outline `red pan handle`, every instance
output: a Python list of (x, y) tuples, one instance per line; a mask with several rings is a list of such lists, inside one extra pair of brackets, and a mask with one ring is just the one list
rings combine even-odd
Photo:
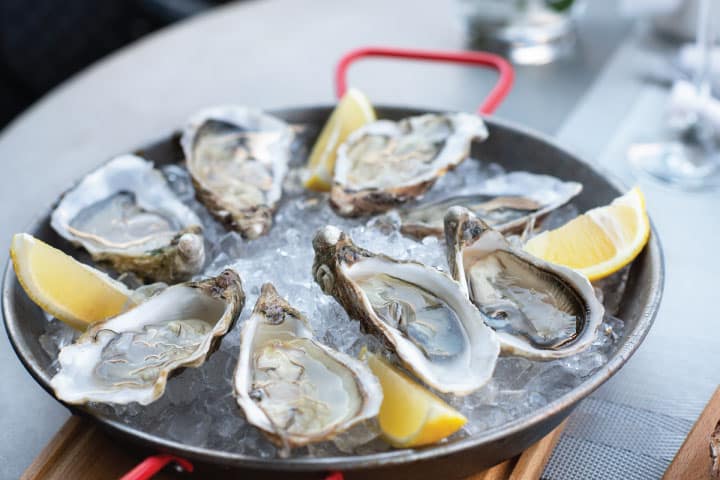
[[(156, 474), (161, 471), (164, 467), (170, 463), (175, 463), (181, 467), (186, 472), (193, 472), (194, 468), (193, 464), (183, 458), (167, 454), (160, 454), (148, 457), (119, 479), (122, 480), (150, 480)], [(343, 480), (345, 476), (340, 472), (331, 472), (324, 477), (324, 480)]]
[(508, 93), (512, 86), (514, 78), (514, 70), (511, 64), (501, 56), (486, 52), (456, 51), (443, 51), (381, 47), (363, 47), (348, 52), (341, 58), (336, 67), (335, 76), (336, 93), (339, 99), (347, 89), (347, 70), (353, 62), (365, 57), (383, 57), (446, 62), (484, 66), (496, 69), (499, 74), (497, 82), (484, 101), (478, 108), (478, 114), (491, 114), (499, 105)]
[(170, 463), (175, 463), (181, 467), (185, 472), (192, 472), (194, 468), (193, 464), (183, 458), (167, 454), (158, 454), (148, 457), (119, 479), (122, 480), (148, 480)]

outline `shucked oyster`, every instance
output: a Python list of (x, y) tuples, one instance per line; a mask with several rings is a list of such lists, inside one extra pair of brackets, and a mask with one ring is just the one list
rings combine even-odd
[(596, 298), (590, 282), (581, 274), (569, 268), (549, 263), (511, 246), (504, 236), (462, 207), (451, 207), (445, 218), (445, 230), (448, 252), (448, 261), (454, 278), (462, 284), (472, 301), (485, 316), (485, 320), (497, 333), (503, 348), (507, 353), (542, 359), (560, 358), (577, 353), (588, 347), (595, 339), (604, 315), (604, 308)]
[(338, 149), (330, 203), (339, 215), (351, 217), (384, 212), (424, 193), (434, 184), (437, 179), (462, 162), (469, 154), (471, 143), (474, 139), (483, 140), (489, 135), (481, 117), (464, 113), (428, 114), (408, 118), (397, 122), (386, 120), (375, 121), (355, 131)]
[(499, 344), (494, 332), (486, 326), (480, 313), (471, 303), (458, 283), (440, 271), (416, 262), (395, 260), (386, 256), (372, 253), (354, 245), (348, 236), (334, 227), (328, 226), (318, 232), (313, 242), (315, 253), (313, 272), (315, 280), (326, 293), (334, 296), (352, 318), (359, 320), (366, 331), (380, 335), (395, 352), (406, 367), (433, 388), (445, 393), (467, 394), (479, 388), (491, 378), (499, 352)]
[(507, 232), (523, 226), (531, 216), (538, 218), (565, 204), (582, 191), (582, 185), (576, 182), (566, 182), (552, 176), (535, 174), (527, 172), (514, 172), (489, 179), (483, 184), (464, 192), (454, 193), (443, 199), (407, 208), (400, 211), (401, 232), (419, 238), (431, 235), (439, 237), (443, 235), (443, 220), (448, 208), (455, 206), (461, 206), (467, 208), (491, 227), (502, 232)]
[(72, 344), (61, 349), (58, 358), (60, 369), (50, 382), (57, 398), (69, 403), (80, 404), (92, 401), (121, 404), (136, 402), (146, 405), (162, 396), (169, 375), (180, 367), (199, 367), (217, 346), (220, 338), (226, 334), (241, 311), (245, 299), (240, 278), (233, 270), (226, 270), (217, 277), (170, 287), (131, 310), (114, 318), (93, 325)]
[(152, 163), (134, 155), (121, 155), (83, 178), (79, 184), (65, 194), (51, 215), (51, 226), (64, 238), (85, 248), (96, 262), (107, 262), (119, 272), (133, 272), (145, 279), (172, 283), (188, 279), (202, 269), (205, 259), (201, 222), (197, 216), (174, 195), (162, 174), (153, 168)]
[(249, 422), (267, 433), (273, 441), (283, 446), (292, 447), (329, 439), (359, 422), (377, 416), (382, 400), (382, 391), (378, 381), (363, 363), (345, 354), (334, 350), (314, 340), (306, 319), (279, 296), (272, 284), (265, 283), (250, 319), (243, 324), (239, 360), (234, 379), (234, 390), (238, 404), (243, 410)]
[(256, 238), (266, 233), (272, 224), (272, 216), (282, 193), (282, 184), (287, 172), (293, 134), (289, 126), (279, 119), (248, 107), (236, 106), (226, 106), (203, 110), (190, 119), (183, 132), (181, 143), (185, 155), (187, 167), (195, 186), (197, 197), (219, 221), (250, 239)]

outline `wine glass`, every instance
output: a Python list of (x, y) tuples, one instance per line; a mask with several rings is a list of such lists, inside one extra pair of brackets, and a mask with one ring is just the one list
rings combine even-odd
[[(713, 15), (720, 13), (720, 9), (714, 3), (718, 0), (699, 0), (696, 46), (699, 53), (699, 64), (694, 74), (692, 91), (683, 93), (688, 100), (687, 109), (683, 114), (672, 119), (673, 132), (670, 138), (656, 142), (632, 144), (629, 148), (626, 155), (631, 165), (641, 172), (661, 182), (678, 188), (694, 190), (716, 188), (720, 187), (720, 147), (713, 128), (702, 115), (702, 105), (711, 100), (711, 51), (715, 38)], [(687, 85), (676, 85), (676, 95), (679, 89), (687, 88)]]

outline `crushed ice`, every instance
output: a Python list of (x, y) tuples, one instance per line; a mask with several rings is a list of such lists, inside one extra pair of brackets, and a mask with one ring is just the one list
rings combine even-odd
[[(245, 241), (236, 232), (228, 232), (212, 218), (204, 207), (195, 200), (192, 184), (186, 171), (176, 164), (161, 168), (176, 194), (194, 210), (203, 221), (210, 261), (203, 275), (214, 275), (229, 265), (241, 275), (247, 298), (240, 320), (223, 340), (220, 347), (201, 368), (185, 369), (169, 381), (165, 395), (147, 407), (103, 405), (96, 404), (92, 407), (146, 432), (190, 445), (267, 458), (277, 456), (277, 450), (261, 433), (246, 422), (232, 395), (231, 381), (238, 355), (240, 323), (250, 315), (263, 283), (271, 281), (282, 295), (308, 317), (317, 337), (330, 346), (356, 356), (363, 345), (379, 348), (378, 340), (360, 333), (359, 322), (351, 320), (335, 300), (323, 294), (310, 275), (313, 256), (311, 239), (318, 228), (331, 223), (346, 231), (358, 245), (400, 259), (412, 259), (447, 271), (444, 247), (437, 238), (429, 237), (417, 242), (398, 233), (398, 217), (392, 213), (367, 220), (336, 217), (328, 205), (326, 194), (305, 194), (301, 186), (297, 166), (304, 155), (299, 154), (284, 186), (285, 193), (269, 234), (255, 241)], [(517, 357), (500, 357), (492, 381), (468, 397), (442, 396), (470, 420), (455, 437), (472, 435), (530, 414), (570, 391), (604, 365), (622, 333), (623, 321), (608, 315), (595, 344), (585, 352), (565, 359), (543, 362)], [(390, 448), (377, 437), (377, 429), (369, 424), (340, 437), (335, 443), (327, 442), (295, 450), (292, 455), (321, 456), (379, 452)], [(463, 190), (505, 172), (499, 165), (470, 160), (442, 178), (426, 196), (429, 201), (438, 198), (446, 192)], [(56, 358), (60, 348), (73, 340), (73, 331), (56, 320), (50, 320), (39, 342), (51, 358)], [(619, 304), (627, 277), (627, 269), (598, 285), (598, 291), (610, 292), (604, 300), (613, 314)], [(554, 228), (579, 214), (575, 206), (567, 205), (550, 214), (540, 228)]]

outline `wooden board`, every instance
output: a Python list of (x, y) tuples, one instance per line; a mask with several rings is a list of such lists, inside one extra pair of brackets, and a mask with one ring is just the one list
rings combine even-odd
[[(72, 416), (62, 427), (23, 474), (20, 480), (64, 480), (77, 479), (116, 480), (144, 459), (146, 455), (133, 448), (124, 448), (124, 444), (117, 441), (103, 432), (90, 420)], [(164, 473), (155, 477), (159, 480), (170, 480), (172, 476)]]
[(682, 480), (691, 479), (695, 480), (710, 479), (711, 463), (709, 444), (711, 434), (720, 419), (720, 386), (713, 395), (687, 437), (664, 475), (662, 480)]
[(466, 480), (531, 480), (539, 479), (550, 456), (561, 435), (567, 421), (567, 419), (545, 437), (533, 445), (518, 457), (499, 464), (483, 472), (476, 474)]
[[(63, 426), (23, 474), (20, 480), (64, 480), (75, 479), (116, 480), (129, 471), (144, 459), (148, 453), (129, 446), (111, 437), (101, 430), (90, 420), (73, 416)], [(565, 422), (547, 436), (535, 444), (518, 457), (467, 478), (467, 480), (530, 480), (539, 479), (545, 465), (560, 436)], [(194, 475), (180, 475), (167, 471), (153, 477), (158, 480), (189, 479)], [(212, 478), (238, 478), (231, 472), (218, 475), (216, 471)], [(202, 474), (196, 478), (205, 478)]]

